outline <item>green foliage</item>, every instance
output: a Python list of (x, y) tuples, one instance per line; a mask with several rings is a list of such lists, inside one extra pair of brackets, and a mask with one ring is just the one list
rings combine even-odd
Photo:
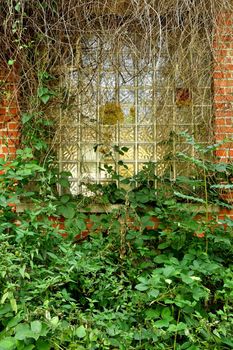
[[(67, 192), (69, 172), (60, 174), (49, 163), (41, 167), (35, 159), (31, 148), (26, 148), (18, 151), (15, 159), (11, 161), (1, 160), (0, 169), (0, 247), (0, 350), (96, 349), (145, 350), (151, 349), (180, 350), (232, 349), (233, 319), (233, 291), (232, 276), (233, 270), (232, 229), (233, 223), (230, 218), (219, 221), (214, 214), (208, 215), (208, 206), (217, 199), (211, 192), (215, 187), (213, 175), (217, 178), (229, 172), (228, 168), (213, 165), (209, 160), (194, 163), (202, 169), (208, 169), (208, 176), (198, 179), (184, 178), (176, 183), (155, 176), (155, 164), (147, 164), (134, 178), (123, 178), (112, 169), (104, 167), (118, 183), (114, 182), (106, 187), (98, 185), (92, 188), (104, 203), (121, 203), (109, 213), (89, 214), (77, 210), (78, 201), (68, 193), (57, 196), (57, 185), (62, 186)], [(194, 183), (205, 191), (202, 200), (205, 206), (187, 205), (187, 201), (197, 203), (199, 198), (195, 192), (189, 192)], [(13, 205), (24, 205), (30, 198), (30, 203), (23, 212), (18, 212)], [(115, 148), (114, 152), (127, 152), (124, 148)], [(91, 233), (86, 240), (82, 240), (87, 230)], [(64, 223), (61, 218), (67, 218)]]

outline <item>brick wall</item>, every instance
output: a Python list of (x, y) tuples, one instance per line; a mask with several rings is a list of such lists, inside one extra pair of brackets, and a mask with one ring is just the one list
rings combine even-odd
[[(217, 20), (217, 25), (214, 42), (214, 70), (213, 74), (214, 96), (215, 126), (216, 141), (220, 141), (226, 138), (232, 139), (233, 135), (233, 13), (231, 14), (221, 14)], [(224, 144), (216, 151), (216, 155), (219, 157), (220, 161), (228, 162), (233, 160), (233, 141)]]
[(19, 81), (16, 68), (10, 68), (2, 66), (0, 68), (0, 158), (13, 157), (18, 146), (19, 142), (19, 128), (20, 124), (19, 117), (18, 94), (18, 81)]
[[(217, 17), (213, 47), (213, 62), (214, 60), (213, 71), (214, 102), (215, 124), (215, 137), (217, 142), (221, 141), (225, 139), (229, 139), (229, 141), (220, 146), (216, 152), (219, 161), (224, 162), (233, 162), (233, 13), (223, 13)], [(233, 209), (221, 209), (219, 217), (230, 216), (233, 220)]]
[[(213, 81), (214, 95), (213, 99), (215, 119), (215, 133), (216, 141), (220, 141), (226, 138), (233, 139), (233, 13), (220, 14), (217, 20), (213, 45)], [(17, 88), (18, 78), (17, 71), (15, 68), (3, 67), (0, 70), (0, 157), (5, 158), (8, 156), (13, 157), (19, 142), (19, 126), (20, 126)], [(216, 151), (216, 155), (221, 162), (233, 162), (233, 141), (226, 142)], [(219, 214), (230, 215), (233, 219), (233, 210), (225, 210)]]

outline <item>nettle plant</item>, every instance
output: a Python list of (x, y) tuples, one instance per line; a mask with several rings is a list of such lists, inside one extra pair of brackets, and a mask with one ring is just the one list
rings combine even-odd
[[(37, 349), (139, 349), (187, 349), (191, 350), (208, 349), (232, 349), (233, 299), (232, 270), (232, 219), (218, 220), (210, 210), (212, 202), (230, 207), (228, 202), (221, 201), (217, 195), (217, 179), (229, 176), (229, 165), (219, 165), (205, 156), (219, 145), (214, 145), (204, 149), (195, 144), (200, 156), (195, 158), (180, 154), (176, 156), (194, 164), (202, 176), (198, 178), (181, 177), (172, 182), (168, 177), (155, 176), (155, 164), (149, 163), (135, 176), (125, 179), (106, 163), (103, 167), (114, 181), (107, 186), (91, 186), (92, 196), (88, 198), (74, 198), (69, 193), (58, 197), (57, 184), (67, 190), (69, 174), (59, 174), (50, 162), (39, 165), (30, 148), (20, 149), (13, 161), (1, 160), (0, 235), (1, 250), (0, 255), (0, 350)], [(104, 204), (119, 203), (110, 211), (97, 214), (87, 212), (93, 202)], [(114, 147), (111, 154), (114, 159), (114, 151), (120, 156), (127, 152), (126, 148)], [(62, 217), (67, 218), (62, 228), (50, 219)], [(15, 207), (30, 202), (20, 214)], [(86, 240), (80, 240), (84, 231), (90, 233)], [(118, 166), (125, 167), (124, 163), (117, 157)], [(190, 142), (194, 142), (190, 136), (182, 135)], [(81, 206), (86, 208), (86, 213), (79, 210)]]
[[(120, 159), (129, 149), (124, 146), (120, 147), (116, 146), (109, 147), (102, 157), (102, 166), (100, 170), (105, 171), (111, 181), (107, 185), (97, 184), (89, 184), (88, 189), (93, 192), (93, 200), (96, 192), (96, 197), (100, 198), (100, 202), (113, 203), (131, 203), (131, 207), (146, 204), (157, 204), (165, 199), (170, 198), (181, 203), (186, 203), (199, 204), (204, 206), (207, 212), (209, 205), (214, 204), (231, 208), (231, 207), (221, 194), (221, 189), (232, 190), (232, 174), (233, 172), (232, 163), (227, 163), (217, 162), (213, 155), (214, 151), (227, 140), (212, 145), (204, 146), (195, 142), (192, 136), (185, 133), (177, 135), (194, 148), (195, 152), (195, 157), (181, 152), (169, 157), (169, 162), (167, 156), (156, 163), (152, 162), (145, 163), (141, 171), (135, 175), (127, 177), (121, 175), (121, 168), (128, 170), (128, 166)], [(170, 172), (165, 169), (163, 175), (158, 175), (156, 168), (162, 163), (166, 164), (166, 160), (169, 165), (172, 161), (181, 162), (191, 169), (190, 174), (178, 176), (174, 179), (171, 179)], [(96, 153), (102, 144), (95, 146)]]

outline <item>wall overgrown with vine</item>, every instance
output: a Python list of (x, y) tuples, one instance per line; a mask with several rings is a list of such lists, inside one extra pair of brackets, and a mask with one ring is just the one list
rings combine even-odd
[[(95, 33), (108, 42), (114, 42), (116, 46), (121, 42), (126, 43), (139, 59), (143, 59), (144, 65), (156, 58), (156, 65), (165, 51), (170, 60), (168, 71), (164, 72), (173, 81), (175, 75), (177, 80), (182, 81), (182, 86), (187, 87), (195, 80), (197, 87), (200, 81), (210, 73), (209, 69), (201, 68), (202, 55), (203, 51), (212, 53), (215, 28), (217, 27), (219, 14), (232, 11), (232, 4), (230, 0), (218, 1), (153, 1), (130, 0), (120, 1), (75, 1), (71, 0), (63, 1), (36, 1), (32, 3), (26, 0), (16, 1), (11, 0), (0, 3), (1, 62), (9, 67), (15, 67), (19, 72), (18, 97), (21, 114), (27, 113), (23, 120), (23, 124), (30, 120), (30, 127), (23, 134), (23, 139), (31, 144), (41, 136), (46, 140), (50, 139), (50, 146), (57, 141), (56, 135), (60, 131), (49, 129), (51, 119), (57, 121), (60, 109), (72, 111), (77, 108), (74, 96), (60, 82), (66, 80), (67, 67), (75, 67), (81, 70), (79, 58), (80, 42), (87, 40), (87, 33)], [(195, 60), (190, 62), (190, 52), (195, 52)], [(161, 114), (163, 111), (162, 107), (166, 102), (166, 95), (161, 103)], [(101, 53), (97, 61), (101, 62)], [(132, 36), (132, 32), (136, 35), (136, 39)], [(44, 147), (37, 143), (36, 147)]]

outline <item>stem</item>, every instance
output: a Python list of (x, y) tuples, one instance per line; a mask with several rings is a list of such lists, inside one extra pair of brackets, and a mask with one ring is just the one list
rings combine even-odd
[[(174, 337), (173, 350), (176, 350), (177, 339), (177, 335), (178, 331), (176, 330)], [(179, 309), (177, 320), (177, 325), (178, 325), (180, 318), (181, 312)]]
[[(204, 183), (205, 199), (205, 209), (206, 219), (206, 223), (208, 222), (209, 218), (208, 211), (209, 213), (208, 208), (208, 204), (209, 206), (208, 199), (208, 194), (207, 183), (206, 170), (204, 167)], [(208, 239), (205, 234), (205, 244), (206, 242), (205, 251), (207, 255), (208, 252)]]

